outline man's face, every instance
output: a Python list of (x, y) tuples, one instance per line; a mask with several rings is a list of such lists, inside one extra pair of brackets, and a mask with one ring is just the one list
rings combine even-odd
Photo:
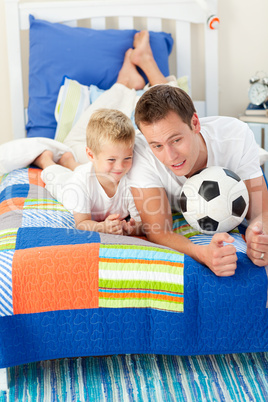
[(205, 166), (207, 157), (207, 152), (205, 143), (200, 133), (200, 123), (197, 114), (194, 114), (191, 121), (192, 129), (186, 124), (182, 120), (175, 112), (171, 111), (165, 118), (155, 123), (148, 125), (141, 123), (140, 128), (155, 156), (168, 168), (178, 176), (191, 176), (191, 175)]

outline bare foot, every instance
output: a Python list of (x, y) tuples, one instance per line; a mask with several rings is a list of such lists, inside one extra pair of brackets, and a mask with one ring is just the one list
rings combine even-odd
[(73, 170), (78, 166), (81, 164), (77, 162), (76, 161), (72, 153), (70, 152), (65, 152), (61, 157), (58, 162), (58, 164), (67, 168), (71, 170)]
[(131, 89), (133, 89), (137, 90), (142, 89), (145, 85), (145, 81), (142, 76), (141, 76), (137, 70), (136, 66), (132, 63), (131, 59), (131, 55), (133, 51), (131, 48), (126, 51), (124, 61), (121, 69), (118, 75), (117, 82), (122, 84)]
[(167, 80), (159, 69), (153, 55), (149, 39), (149, 32), (145, 30), (136, 33), (134, 37), (133, 44), (134, 49), (130, 55), (130, 59), (133, 64), (139, 67), (143, 70), (147, 77), (151, 85), (161, 84), (163, 83), (167, 83)]
[(133, 45), (134, 49), (130, 57), (132, 63), (138, 66), (143, 69), (144, 65), (151, 61), (153, 59), (153, 55), (150, 44), (149, 39), (149, 32), (144, 30), (143, 31), (137, 32), (134, 36)]
[(46, 150), (36, 158), (32, 163), (42, 169), (44, 169), (49, 166), (54, 165), (55, 165), (55, 162), (53, 160), (53, 152), (48, 150)]

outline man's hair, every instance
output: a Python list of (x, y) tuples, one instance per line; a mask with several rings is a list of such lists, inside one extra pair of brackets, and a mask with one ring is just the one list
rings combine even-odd
[(176, 113), (182, 120), (186, 124), (192, 129), (191, 122), (193, 115), (196, 111), (192, 100), (186, 92), (179, 88), (164, 84), (160, 85), (156, 85), (152, 87), (143, 94), (137, 103), (135, 111), (135, 123), (140, 130), (140, 124), (148, 125), (159, 121), (163, 119), (172, 111)]
[(135, 139), (135, 130), (133, 125), (130, 119), (123, 113), (117, 110), (111, 109), (103, 109), (105, 108), (96, 110), (90, 117), (87, 127), (86, 132), (87, 145), (93, 152), (98, 153), (100, 152), (103, 144), (107, 142), (116, 143), (126, 143), (130, 148), (134, 145)]

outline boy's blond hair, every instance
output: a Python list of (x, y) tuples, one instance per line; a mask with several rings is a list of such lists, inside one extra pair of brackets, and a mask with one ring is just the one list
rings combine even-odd
[(133, 125), (130, 119), (123, 113), (117, 110), (113, 109), (97, 109), (91, 116), (87, 126), (86, 133), (87, 145), (94, 153), (98, 154), (101, 150), (103, 144), (107, 142), (116, 143), (124, 143), (128, 144), (130, 148), (133, 147), (135, 140), (135, 130)]

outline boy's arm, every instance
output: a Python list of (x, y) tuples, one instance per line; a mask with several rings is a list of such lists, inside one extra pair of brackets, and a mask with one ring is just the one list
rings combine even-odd
[(247, 254), (254, 264), (260, 266), (268, 265), (268, 191), (263, 175), (261, 177), (245, 181), (249, 194), (249, 208), (247, 216), (250, 223), (246, 231), (247, 250)]
[(136, 205), (138, 211), (141, 217), (143, 224), (143, 229), (149, 241), (163, 245), (171, 248), (188, 255), (201, 263), (206, 265), (218, 276), (229, 276), (235, 274), (237, 257), (235, 247), (231, 244), (224, 245), (224, 243), (231, 243), (235, 240), (227, 233), (220, 233), (213, 235), (210, 245), (198, 245), (193, 243), (185, 237), (179, 234), (173, 232), (173, 224), (171, 210), (167, 196), (164, 188), (151, 188), (147, 189), (136, 188), (132, 188), (132, 192)]
[(122, 235), (123, 233), (121, 221), (119, 219), (119, 214), (114, 214), (110, 215), (103, 221), (99, 222), (92, 220), (91, 219), (91, 214), (87, 214), (83, 213), (73, 212), (75, 223), (76, 228), (80, 230), (84, 230), (100, 232), (113, 234), (117, 234)]

